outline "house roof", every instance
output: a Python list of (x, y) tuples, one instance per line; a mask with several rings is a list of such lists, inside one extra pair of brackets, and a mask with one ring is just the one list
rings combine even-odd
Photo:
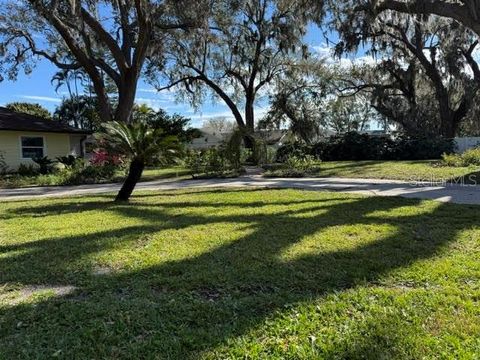
[(87, 130), (75, 128), (55, 120), (51, 120), (23, 113), (19, 113), (0, 106), (0, 130), (22, 131), (45, 132), (61, 133), (82, 134), (90, 134), (93, 132)]

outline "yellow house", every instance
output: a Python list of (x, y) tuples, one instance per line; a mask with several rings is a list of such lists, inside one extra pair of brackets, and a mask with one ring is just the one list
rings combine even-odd
[(91, 131), (74, 128), (57, 121), (45, 119), (27, 114), (19, 113), (0, 107), (0, 155), (4, 158), (8, 171), (14, 171), (18, 168), (20, 164), (33, 164), (32, 159), (46, 156), (51, 159), (58, 157), (67, 155), (84, 156), (85, 152), (84, 142)]

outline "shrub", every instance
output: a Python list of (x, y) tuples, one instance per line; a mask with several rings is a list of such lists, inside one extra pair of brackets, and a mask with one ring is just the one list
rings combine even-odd
[(292, 143), (288, 143), (284, 145), (277, 149), (275, 161), (284, 163), (289, 157), (294, 156), (301, 157), (307, 155), (312, 155), (313, 151), (312, 147), (300, 142), (296, 142)]
[(289, 156), (281, 167), (270, 167), (270, 169), (267, 169), (266, 176), (281, 177), (301, 177), (317, 173), (320, 169), (319, 161), (314, 157), (310, 155), (299, 156), (293, 155)]
[(466, 151), (462, 154), (461, 155), (462, 163), (463, 161), (463, 166), (480, 166), (480, 148), (474, 148)]
[(66, 175), (61, 185), (67, 185), (88, 184), (104, 182), (112, 181), (114, 178), (118, 169), (118, 167), (112, 165), (98, 166), (93, 165), (89, 165), (85, 167), (79, 167), (71, 169), (67, 169), (62, 173)]
[(8, 167), (5, 160), (4, 153), (2, 152), (0, 152), (0, 175), (3, 174), (4, 174), (8, 171)]
[(81, 158), (78, 158), (73, 155), (69, 155), (67, 156), (57, 157), (56, 160), (67, 167), (73, 167), (77, 164), (77, 160)]
[(447, 139), (431, 137), (422, 137), (400, 136), (395, 141), (386, 160), (419, 160), (440, 159), (444, 153), (452, 153), (455, 145), (452, 139)]
[(275, 147), (271, 146), (267, 146), (266, 151), (266, 153), (265, 164), (269, 164), (273, 163), (276, 159), (277, 154), (277, 150)]
[(20, 176), (27, 177), (35, 176), (38, 175), (39, 172), (37, 168), (32, 164), (23, 164), (23, 163), (19, 165), (17, 172)]
[(373, 136), (366, 134), (361, 134), (354, 132), (344, 134), (331, 136), (330, 138), (320, 141), (312, 146), (296, 143), (284, 145), (277, 151), (277, 161), (285, 162), (288, 156), (300, 156), (311, 155), (318, 159), (326, 161), (342, 161), (349, 160), (353, 161), (364, 160), (412, 160), (439, 159), (443, 153), (449, 153), (453, 151), (454, 146), (453, 141), (440, 138), (431, 138), (421, 137), (417, 138), (405, 136), (400, 136), (394, 139), (387, 136)]
[(350, 132), (342, 135), (336, 135), (329, 138), (326, 145), (322, 148), (315, 147), (315, 152), (318, 157), (324, 160), (379, 160), (385, 157), (391, 146), (391, 140), (387, 137), (372, 136), (365, 134), (361, 134), (354, 132)]
[(315, 158), (310, 155), (306, 155), (301, 157), (299, 156), (289, 156), (285, 162), (285, 166), (289, 169), (301, 171), (308, 171), (316, 167), (317, 167), (317, 162)]
[(204, 177), (223, 177), (239, 175), (243, 170), (239, 161), (234, 158), (227, 156), (226, 152), (224, 148), (211, 148), (206, 150), (195, 151), (195, 150), (188, 152), (185, 161), (186, 166), (190, 171), (193, 178)]
[(52, 171), (51, 170), (53, 162), (53, 160), (49, 159), (46, 155), (45, 157), (32, 159), (39, 167), (39, 170), (40, 174), (45, 175)]
[(93, 154), (91, 160), (90, 158), (90, 163), (93, 165), (97, 166), (114, 165), (119, 166), (123, 164), (124, 164), (124, 159), (119, 155), (114, 154), (110, 154), (106, 151), (101, 149), (93, 150)]
[(461, 154), (442, 154), (442, 160), (440, 164), (444, 166), (457, 167), (480, 166), (480, 148), (474, 148), (468, 150)]

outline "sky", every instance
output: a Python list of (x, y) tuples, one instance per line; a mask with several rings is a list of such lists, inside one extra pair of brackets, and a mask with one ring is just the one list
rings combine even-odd
[[(61, 88), (56, 92), (55, 87), (51, 82), (52, 76), (59, 70), (46, 60), (41, 60), (31, 74), (25, 75), (21, 71), (16, 81), (3, 80), (0, 84), (0, 107), (10, 102), (26, 102), (39, 103), (48, 109), (53, 112), (60, 103), (62, 98), (68, 94), (65, 88)], [(178, 113), (191, 119), (191, 124), (196, 127), (200, 127), (205, 120), (215, 117), (225, 117), (229, 119), (234, 119), (227, 106), (220, 101), (213, 103), (209, 99), (196, 111), (188, 104), (176, 102), (174, 94), (170, 92), (166, 91), (158, 93), (152, 86), (141, 81), (138, 87), (136, 102), (140, 104), (146, 104), (155, 109), (162, 108), (169, 113)], [(317, 52), (321, 56), (331, 56), (331, 52), (323, 33), (317, 26), (310, 26), (305, 39), (312, 50)], [(268, 105), (264, 102), (260, 102), (257, 106), (256, 111), (256, 117), (261, 118), (262, 114), (266, 113)]]

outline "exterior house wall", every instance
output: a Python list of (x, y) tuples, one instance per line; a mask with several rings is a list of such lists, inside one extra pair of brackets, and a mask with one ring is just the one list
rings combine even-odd
[(65, 156), (70, 154), (72, 150), (72, 146), (70, 136), (69, 134), (55, 133), (32, 132), (16, 131), (2, 131), (0, 133), (0, 152), (2, 152), (9, 170), (16, 170), (20, 164), (33, 164), (32, 160), (22, 158), (21, 143), (21, 136), (44, 136), (44, 156), (54, 159), (59, 156)]
[(188, 143), (188, 148), (196, 150), (209, 149), (207, 148), (217, 147), (221, 145), (224, 139), (220, 137), (213, 134), (209, 134), (204, 132), (202, 132), (202, 136), (198, 138), (192, 140), (192, 141), (189, 145)]

